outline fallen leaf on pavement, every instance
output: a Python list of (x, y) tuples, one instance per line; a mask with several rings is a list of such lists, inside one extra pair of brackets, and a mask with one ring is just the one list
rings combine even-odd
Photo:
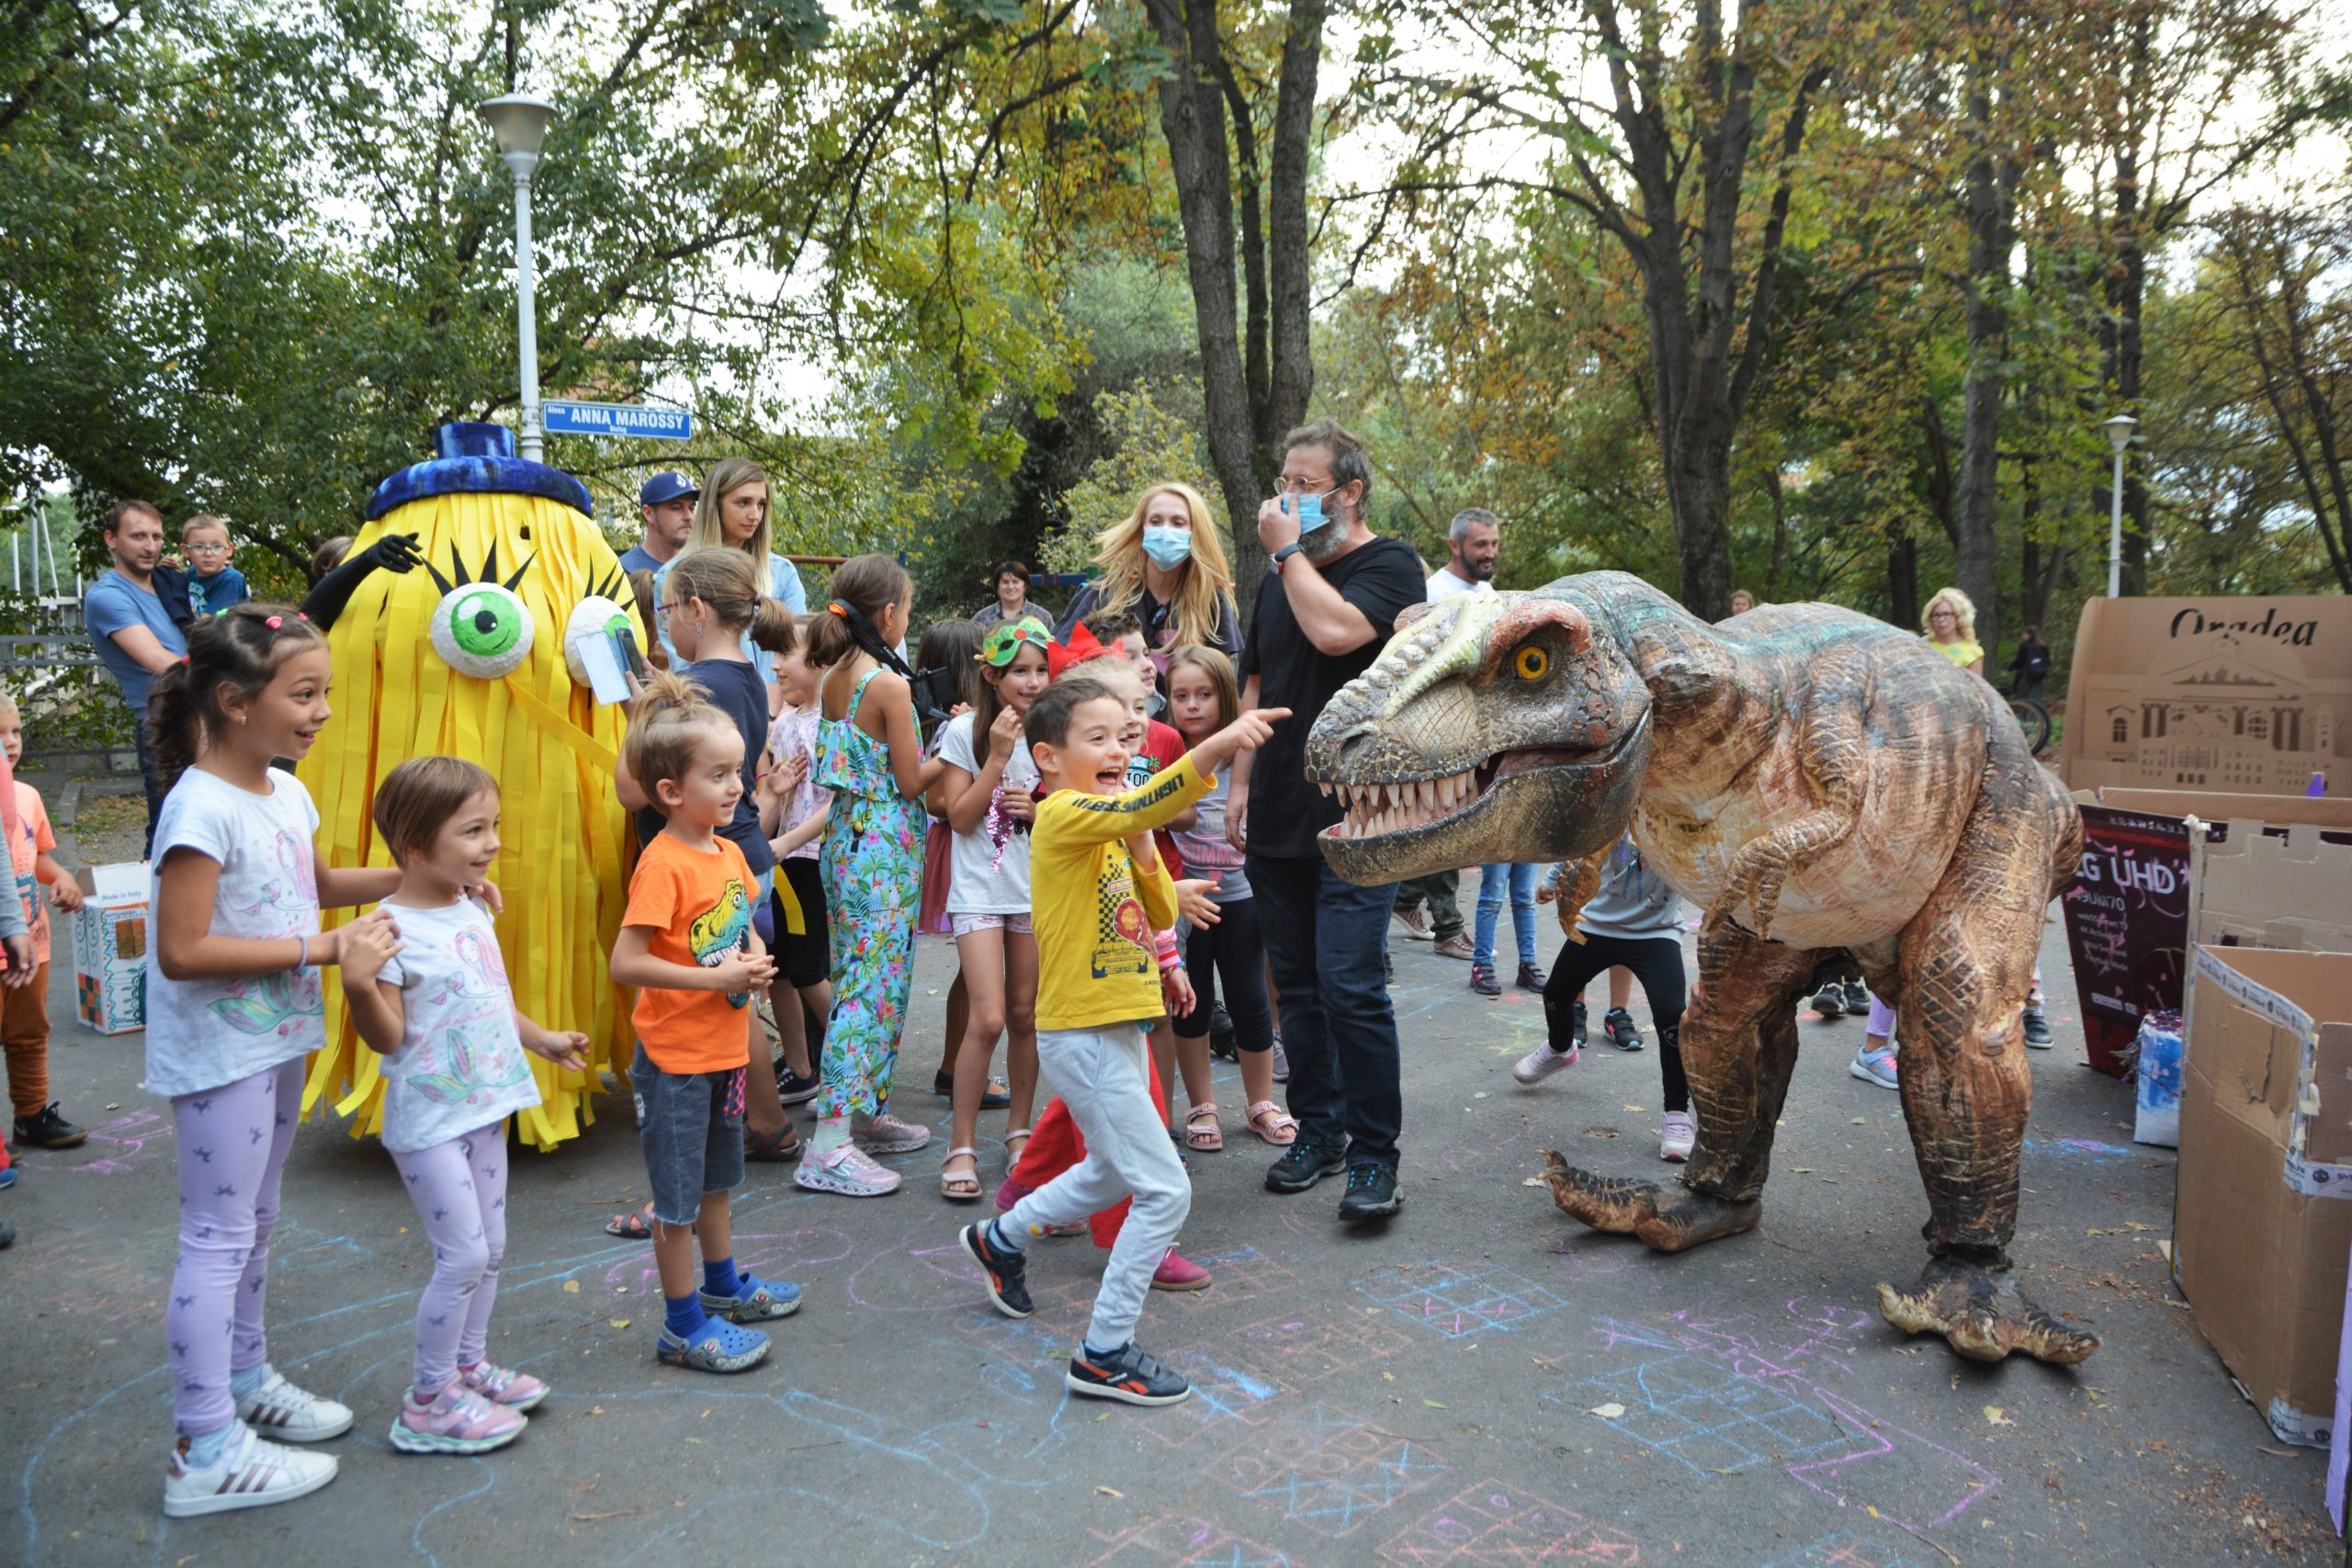
[(1125, 1494), (1107, 1485), (1098, 1485), (1094, 1490), (1097, 1495), (1124, 1499)]
[(1621, 1404), (1611, 1402), (1591, 1408), (1589, 1413), (1608, 1420), (1614, 1420), (1626, 1415), (1625, 1407)]
[(2002, 1407), (1995, 1405), (1987, 1405), (1982, 1408), (1989, 1425), (1996, 1427), (2012, 1427), (2016, 1425), (2015, 1421), (2006, 1416)]
[(630, 1325), (631, 1320), (624, 1317), (608, 1319), (609, 1326), (615, 1329), (627, 1329)]
[(562, 1287), (565, 1293), (579, 1293), (581, 1287), (578, 1280), (567, 1280)]

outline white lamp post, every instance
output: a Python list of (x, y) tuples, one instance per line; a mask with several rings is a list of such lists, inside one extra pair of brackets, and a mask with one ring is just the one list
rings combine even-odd
[(2120, 597), (2124, 457), (2139, 422), (2129, 414), (2117, 414), (2104, 421), (2102, 426), (2109, 440), (2112, 451), (2111, 514), (2107, 597)]
[(537, 363), (535, 286), (532, 225), (531, 185), (547, 127), (556, 115), (554, 106), (526, 96), (512, 95), (481, 102), (476, 110), (492, 130), (497, 148), (514, 180), (515, 217), (515, 254), (521, 401), (518, 446), (521, 457), (537, 462), (543, 455), (543, 425)]

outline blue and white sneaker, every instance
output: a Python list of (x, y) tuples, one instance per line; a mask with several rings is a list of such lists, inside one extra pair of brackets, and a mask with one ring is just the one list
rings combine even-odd
[(770, 1321), (784, 1318), (797, 1311), (802, 1302), (799, 1288), (788, 1281), (764, 1282), (746, 1270), (739, 1270), (740, 1284), (736, 1294), (729, 1296), (705, 1291), (698, 1292), (700, 1304), (707, 1313), (740, 1324)]
[(1873, 1051), (1866, 1040), (1849, 1066), (1849, 1075), (1891, 1090), (1899, 1089), (1895, 1046), (1891, 1040)]

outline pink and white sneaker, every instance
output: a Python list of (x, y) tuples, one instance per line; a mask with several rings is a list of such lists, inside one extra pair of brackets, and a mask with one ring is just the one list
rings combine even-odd
[(807, 1190), (860, 1198), (888, 1195), (899, 1188), (901, 1179), (899, 1174), (879, 1165), (854, 1143), (846, 1144), (828, 1155), (811, 1150), (802, 1160), (794, 1176), (795, 1185)]
[(1679, 1163), (1688, 1161), (1695, 1146), (1695, 1123), (1690, 1112), (1664, 1112), (1662, 1123), (1660, 1155), (1664, 1160)]
[(492, 1404), (517, 1412), (527, 1412), (540, 1404), (550, 1392), (549, 1386), (535, 1377), (486, 1361), (460, 1370), (460, 1380), (465, 1387)]
[(1183, 1258), (1174, 1247), (1170, 1247), (1149, 1284), (1152, 1290), (1182, 1292), (1206, 1290), (1213, 1280), (1209, 1270)]
[(388, 1438), (392, 1447), (403, 1452), (478, 1455), (500, 1448), (518, 1438), (527, 1425), (526, 1416), (491, 1403), (458, 1381), (453, 1381), (428, 1404), (420, 1404), (413, 1388), (406, 1392)]
[(886, 1110), (865, 1120), (863, 1126), (853, 1121), (853, 1140), (869, 1153), (892, 1155), (915, 1151), (926, 1146), (932, 1135), (929, 1128), (897, 1119)]

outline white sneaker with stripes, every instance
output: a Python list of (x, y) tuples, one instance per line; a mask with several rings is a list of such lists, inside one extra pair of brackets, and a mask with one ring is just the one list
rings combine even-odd
[(258, 1433), (276, 1441), (303, 1443), (328, 1440), (351, 1429), (355, 1414), (345, 1405), (311, 1393), (289, 1382), (273, 1368), (265, 1365), (265, 1380), (254, 1392), (236, 1400), (236, 1417)]
[(187, 1517), (261, 1506), (292, 1500), (317, 1491), (335, 1478), (339, 1463), (333, 1455), (292, 1450), (260, 1438), (240, 1421), (230, 1434), (215, 1464), (198, 1469), (186, 1462), (191, 1438), (181, 1437), (172, 1454), (167, 1469), (163, 1508), (168, 1517)]

